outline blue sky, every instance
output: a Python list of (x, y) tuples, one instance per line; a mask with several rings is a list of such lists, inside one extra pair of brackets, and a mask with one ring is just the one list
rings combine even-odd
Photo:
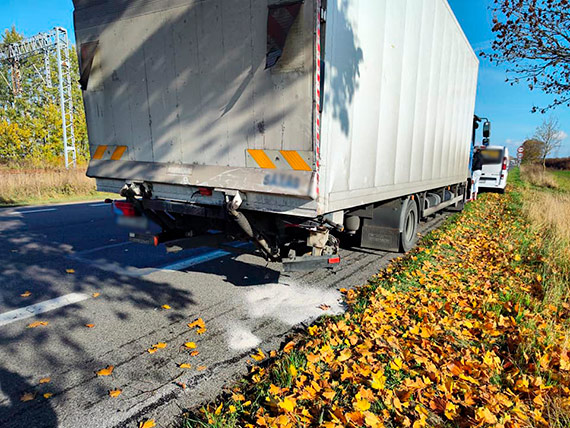
[[(524, 140), (532, 135), (536, 127), (545, 119), (545, 115), (530, 112), (534, 105), (543, 106), (550, 104), (551, 98), (537, 91), (531, 91), (523, 84), (512, 87), (505, 82), (505, 70), (492, 64), (481, 57), (476, 113), (491, 119), (493, 123), (492, 144), (508, 145), (512, 154)], [(73, 26), (72, 10), (73, 10), (72, 0), (0, 0), (0, 29), (7, 28), (14, 24), (18, 30), (28, 36), (59, 26), (72, 30)], [(448, 0), (473, 47), (478, 52), (482, 49), (488, 49), (493, 39), (491, 28), (492, 13), (488, 8), (492, 0)], [(560, 119), (561, 128), (565, 135), (570, 134), (570, 110), (566, 107), (559, 107), (551, 113)], [(570, 156), (570, 137), (567, 136), (558, 154), (560, 156)]]

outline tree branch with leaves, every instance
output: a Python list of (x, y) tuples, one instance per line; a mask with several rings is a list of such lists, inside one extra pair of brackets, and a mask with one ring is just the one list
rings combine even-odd
[(494, 0), (494, 9), (493, 28), (496, 38), (492, 45), (493, 52), (484, 52), (480, 54), (496, 64), (507, 64), (507, 82), (514, 84), (525, 81), (531, 90), (538, 89), (554, 97), (553, 103), (543, 107), (533, 107), (533, 111), (545, 112), (560, 105), (570, 105), (570, 0)]

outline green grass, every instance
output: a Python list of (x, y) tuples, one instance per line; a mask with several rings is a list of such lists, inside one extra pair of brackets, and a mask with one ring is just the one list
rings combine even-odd
[(554, 176), (559, 185), (561, 190), (568, 192), (570, 192), (570, 171), (556, 171), (552, 170), (554, 171), (550, 171)]
[(94, 191), (92, 194), (68, 195), (44, 198), (25, 198), (7, 201), (0, 201), (0, 208), (15, 207), (39, 205), (61, 204), (68, 203), (73, 203), (85, 201), (89, 201), (104, 200), (108, 198), (113, 199), (120, 199), (119, 195), (110, 193)]

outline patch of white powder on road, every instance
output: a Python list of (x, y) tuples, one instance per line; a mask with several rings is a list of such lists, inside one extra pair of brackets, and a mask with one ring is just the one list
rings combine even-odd
[[(308, 320), (312, 320), (324, 315), (335, 315), (343, 313), (344, 309), (341, 303), (341, 293), (336, 290), (280, 284), (269, 284), (269, 285), (257, 287), (245, 296), (248, 311), (252, 318), (273, 318), (292, 326)], [(331, 308), (327, 310), (320, 309), (320, 305), (326, 305)]]
[(227, 326), (228, 343), (230, 348), (233, 350), (242, 351), (255, 348), (257, 346), (261, 343), (261, 339), (256, 336), (246, 327), (238, 323), (235, 322)]

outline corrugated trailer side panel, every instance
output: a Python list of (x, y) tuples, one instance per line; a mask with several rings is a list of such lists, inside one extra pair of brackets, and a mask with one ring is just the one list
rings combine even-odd
[(448, 5), (445, 0), (328, 0), (325, 58), (326, 62), (322, 141), (324, 172), (322, 182), (323, 203), (329, 212), (465, 181), (468, 174), (468, 160), (478, 67), (478, 61)]

